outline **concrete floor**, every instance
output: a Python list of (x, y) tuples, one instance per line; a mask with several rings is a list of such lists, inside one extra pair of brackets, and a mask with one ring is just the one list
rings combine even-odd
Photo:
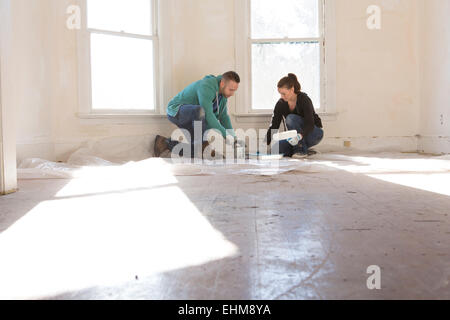
[[(75, 179), (35, 179), (19, 181), (20, 189), (18, 193), (0, 198), (0, 298), (27, 299), (450, 299), (450, 159), (412, 154), (374, 155), (319, 157), (290, 163), (292, 170), (276, 175), (262, 175), (258, 173), (211, 167), (206, 172), (192, 171), (175, 174), (164, 166), (127, 174), (109, 174), (101, 179), (94, 176)], [(381, 268), (381, 290), (368, 290), (366, 283), (368, 277), (367, 268), (374, 264)]]

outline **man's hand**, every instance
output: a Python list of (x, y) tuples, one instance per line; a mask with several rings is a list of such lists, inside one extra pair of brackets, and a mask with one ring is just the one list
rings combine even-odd
[(246, 145), (245, 142), (241, 140), (236, 140), (235, 145), (237, 147), (244, 147), (245, 149)]
[(236, 137), (235, 139), (235, 137), (231, 135), (227, 135), (226, 138), (226, 144), (231, 146), (235, 146)]

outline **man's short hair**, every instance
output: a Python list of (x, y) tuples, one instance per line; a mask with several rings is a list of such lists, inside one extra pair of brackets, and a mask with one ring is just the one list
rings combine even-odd
[(226, 83), (231, 80), (239, 84), (240, 83), (240, 79), (239, 75), (235, 72), (234, 71), (230, 71), (223, 74), (222, 78), (225, 82)]

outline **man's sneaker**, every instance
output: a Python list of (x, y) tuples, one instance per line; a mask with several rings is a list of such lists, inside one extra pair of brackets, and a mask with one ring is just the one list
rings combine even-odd
[(160, 157), (163, 152), (169, 150), (169, 146), (166, 138), (165, 138), (161, 136), (157, 135), (155, 140), (154, 151), (154, 156), (156, 157)]
[(308, 151), (308, 156), (310, 156), (318, 154), (318, 152), (312, 149), (311, 149), (309, 150)]
[(293, 160), (294, 159), (303, 159), (307, 157), (308, 155), (309, 154), (299, 152), (292, 155)]

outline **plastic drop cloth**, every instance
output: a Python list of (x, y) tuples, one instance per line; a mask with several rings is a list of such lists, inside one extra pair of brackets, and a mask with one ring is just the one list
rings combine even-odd
[(435, 172), (450, 172), (450, 156), (433, 157), (416, 154), (392, 153), (336, 153), (318, 154), (303, 160), (283, 159), (279, 161), (269, 160), (247, 160), (243, 162), (231, 164), (223, 161), (211, 161), (205, 160), (199, 163), (193, 163), (189, 160), (184, 161), (156, 158), (152, 158), (153, 145), (155, 136), (109, 138), (87, 143), (70, 155), (65, 163), (55, 162), (33, 158), (22, 161), (18, 167), (18, 179), (61, 179), (84, 178), (120, 178), (131, 176), (138, 177), (143, 176), (147, 179), (166, 176), (188, 176), (228, 174), (237, 175), (258, 175), (269, 176), (292, 172), (311, 173), (341, 170), (356, 173), (368, 174), (375, 173), (404, 172), (421, 172), (428, 170)]
[(230, 164), (223, 161), (210, 161), (206, 160), (199, 163), (193, 163), (189, 160), (182, 161), (169, 159), (153, 158), (152, 150), (155, 136), (135, 137), (111, 138), (87, 143), (69, 156), (66, 162), (56, 162), (35, 158), (25, 159), (18, 165), (18, 179), (58, 179), (115, 177), (140, 174), (157, 175), (163, 172), (175, 176), (213, 175), (220, 174), (276, 175), (298, 169), (300, 164), (296, 162), (283, 161), (247, 160), (243, 163)]
[[(194, 176), (207, 175), (230, 174), (243, 175), (241, 174), (267, 176), (281, 174), (299, 169), (302, 164), (282, 160), (277, 164), (269, 162), (265, 163), (254, 160), (239, 164), (229, 164), (221, 162), (203, 162), (202, 164), (173, 162), (169, 159), (151, 158), (136, 162), (130, 162), (123, 164), (116, 164), (97, 157), (86, 157), (79, 158), (84, 165), (75, 165), (67, 163), (58, 163), (36, 158), (24, 160), (20, 165), (18, 169), (18, 178), (22, 180), (31, 179), (60, 179), (108, 177), (125, 175), (127, 174), (152, 173), (157, 174), (164, 170), (174, 176)], [(307, 168), (312, 166), (303, 166)], [(91, 165), (88, 161), (92, 161)]]

